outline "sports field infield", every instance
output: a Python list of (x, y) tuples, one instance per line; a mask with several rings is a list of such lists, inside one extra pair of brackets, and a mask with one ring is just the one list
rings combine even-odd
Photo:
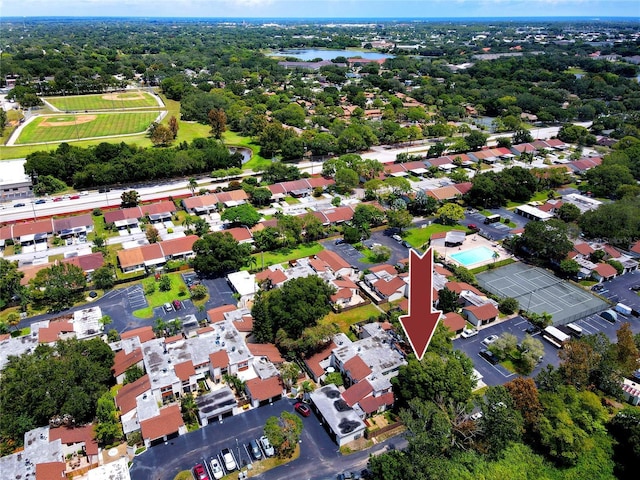
[(137, 108), (161, 108), (152, 94), (142, 91), (127, 91), (125, 92), (115, 92), (100, 94), (70, 96), (58, 97), (44, 97), (46, 101), (63, 112), (78, 112), (102, 110), (119, 110)]
[(26, 125), (14, 144), (18, 145), (79, 139), (139, 133), (145, 131), (158, 115), (158, 112), (133, 112), (131, 113), (118, 113), (63, 115), (49, 115), (36, 118)]

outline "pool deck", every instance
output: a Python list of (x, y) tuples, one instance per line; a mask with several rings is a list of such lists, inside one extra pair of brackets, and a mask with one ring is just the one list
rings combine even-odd
[[(500, 261), (511, 257), (511, 255), (500, 245), (484, 238), (477, 234), (475, 234), (466, 236), (462, 245), (454, 247), (446, 247), (443, 245), (433, 244), (433, 248), (441, 257), (445, 257), (448, 261), (467, 268), (471, 269), (492, 263), (495, 261)], [(498, 252), (499, 256), (497, 259), (489, 259), (468, 265), (465, 265), (451, 257), (451, 254), (462, 252), (473, 249), (480, 246), (484, 246), (494, 251)]]

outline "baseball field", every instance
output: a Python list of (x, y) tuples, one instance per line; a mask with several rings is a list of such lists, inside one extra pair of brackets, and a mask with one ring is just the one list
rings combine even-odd
[(126, 91), (124, 92), (115, 92), (102, 94), (56, 97), (46, 97), (45, 100), (54, 107), (65, 112), (93, 111), (100, 110), (117, 110), (139, 108), (161, 108), (153, 95), (148, 92), (140, 91)]
[(60, 141), (128, 134), (144, 132), (157, 117), (159, 112), (133, 112), (129, 113), (120, 113), (47, 115), (36, 118), (27, 124), (14, 144), (19, 145), (47, 142), (60, 142)]

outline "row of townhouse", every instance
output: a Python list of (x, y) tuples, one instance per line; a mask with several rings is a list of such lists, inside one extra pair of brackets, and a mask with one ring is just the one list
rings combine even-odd
[[(580, 279), (592, 277), (599, 282), (609, 281), (618, 275), (618, 270), (605, 261), (613, 260), (619, 262), (623, 268), (623, 274), (634, 271), (638, 269), (638, 261), (634, 259), (631, 255), (624, 253), (612, 246), (607, 244), (591, 244), (587, 242), (577, 242), (573, 244), (573, 249), (568, 253), (567, 258), (575, 261), (581, 266), (577, 276)], [(593, 255), (599, 250), (605, 253), (601, 261), (593, 262)]]
[(183, 237), (180, 237), (162, 241), (155, 243), (117, 251), (118, 265), (124, 273), (145, 270), (153, 270), (162, 266), (169, 260), (174, 260), (190, 258), (194, 255), (193, 249), (193, 245), (198, 238), (195, 234)]
[(66, 238), (92, 232), (94, 225), (92, 216), (89, 214), (82, 214), (58, 219), (54, 218), (43, 219), (31, 222), (19, 223), (10, 224), (0, 228), (0, 249), (3, 249), (7, 241), (10, 240), (23, 246), (39, 244), (45, 247), (49, 238), (56, 234), (62, 238)]
[(160, 223), (171, 220), (172, 217), (176, 210), (175, 204), (171, 201), (163, 201), (159, 202), (109, 211), (104, 213), (104, 218), (105, 224), (113, 224), (117, 230), (135, 230), (140, 228), (140, 222), (143, 218), (147, 218), (151, 224)]

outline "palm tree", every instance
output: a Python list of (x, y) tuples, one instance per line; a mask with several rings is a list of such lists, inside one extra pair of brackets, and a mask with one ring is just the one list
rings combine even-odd
[(494, 251), (492, 255), (493, 260), (493, 264), (495, 264), (496, 260), (500, 257), (500, 254), (496, 251)]
[(193, 197), (195, 191), (198, 186), (196, 179), (192, 177), (192, 178), (189, 179), (187, 186), (190, 191), (191, 191)]
[(185, 423), (192, 424), (197, 422), (197, 417), (198, 407), (195, 401), (193, 394), (188, 393), (181, 397), (181, 410)]

